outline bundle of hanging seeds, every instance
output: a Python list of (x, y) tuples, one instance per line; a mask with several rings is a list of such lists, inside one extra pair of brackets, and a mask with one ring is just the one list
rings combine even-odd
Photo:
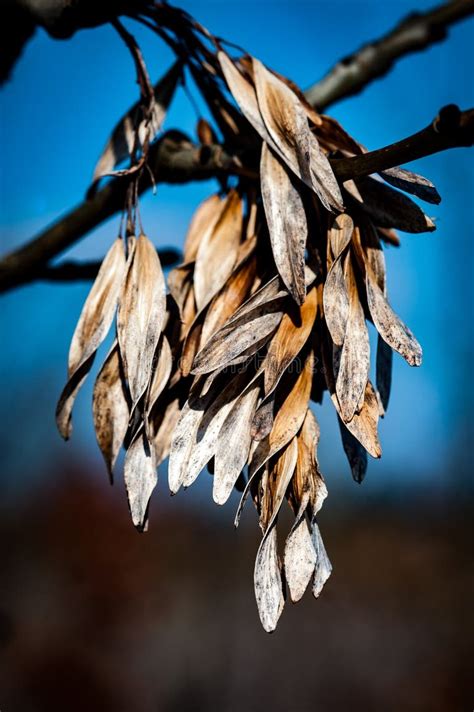
[[(170, 492), (189, 487), (207, 467), (213, 476), (213, 501), (224, 505), (236, 486), (242, 493), (235, 524), (249, 498), (255, 506), (262, 535), (255, 562), (254, 583), (260, 619), (266, 631), (275, 629), (288, 592), (292, 601), (299, 601), (311, 580), (314, 597), (318, 597), (332, 569), (316, 521), (327, 491), (317, 460), (319, 428), (311, 403), (322, 403), (326, 390), (338, 416), (342, 443), (355, 481), (362, 482), (367, 468), (367, 454), (379, 459), (378, 419), (385, 414), (390, 394), (392, 351), (398, 352), (411, 366), (420, 365), (422, 352), (417, 340), (394, 312), (388, 300), (383, 244), (399, 245), (396, 228), (413, 233), (434, 230), (434, 224), (409, 197), (390, 186), (402, 189), (430, 202), (438, 202), (439, 196), (429, 180), (396, 167), (377, 175), (338, 183), (329, 160), (333, 155), (352, 157), (365, 151), (333, 118), (315, 112), (295, 85), (247, 54), (232, 60), (221, 42), (184, 14), (188, 58), (181, 57), (155, 88), (151, 85), (139, 49), (123, 27), (115, 23), (134, 54), (142, 98), (117, 125), (94, 173), (95, 185), (106, 174), (128, 183), (123, 229), (106, 256), (80, 315), (69, 352), (68, 381), (58, 403), (57, 420), (62, 437), (70, 437), (73, 402), (91, 367), (98, 348), (113, 326), (116, 338), (96, 378), (93, 399), (93, 417), (98, 442), (111, 476), (121, 447), (125, 448), (124, 477), (133, 524), (140, 530), (147, 529), (150, 498), (157, 483), (157, 467), (167, 459)], [(218, 134), (235, 160), (237, 179), (220, 178), (220, 189), (197, 207), (185, 241), (183, 263), (164, 277), (153, 239), (145, 235), (138, 216), (138, 183), (146, 171), (150, 145), (160, 131), (168, 105), (183, 79), (184, 65), (210, 108), (213, 123), (200, 121), (201, 142), (216, 143)], [(278, 515), (286, 500), (295, 520), (280, 549), (277, 541)], [(367, 321), (378, 331), (375, 384), (369, 378), (371, 357)], [(160, 33), (173, 46), (173, 30), (164, 31), (160, 24)], [(147, 26), (158, 25), (157, 15), (150, 11)], [(113, 172), (119, 163), (128, 157), (130, 167)]]

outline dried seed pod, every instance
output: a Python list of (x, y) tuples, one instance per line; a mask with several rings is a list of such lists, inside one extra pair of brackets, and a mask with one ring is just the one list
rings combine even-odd
[(199, 244), (196, 256), (196, 261), (194, 273), (194, 290), (197, 309), (202, 310), (224, 285), (231, 274), (238, 255), (239, 245), (241, 239), (243, 219), (241, 198), (236, 191), (231, 190), (222, 206), (219, 216), (212, 229), (206, 231)]
[(144, 393), (150, 381), (154, 356), (164, 323), (166, 311), (165, 284), (161, 265), (155, 247), (144, 234), (137, 239), (133, 257), (130, 264), (120, 299), (117, 320), (118, 340), (133, 407)]
[(119, 452), (124, 440), (127, 430), (130, 416), (129, 403), (125, 387), (123, 371), (117, 342), (115, 342), (104, 363), (96, 379), (93, 396), (93, 410), (94, 424), (97, 440), (107, 465), (108, 471), (111, 476)]
[(277, 550), (277, 532), (274, 526), (271, 531), (263, 538), (257, 553), (254, 572), (254, 584), (256, 600), (260, 618), (263, 628), (268, 632), (275, 630), (277, 624), (285, 603), (280, 563)]
[(68, 381), (60, 397), (56, 412), (56, 419), (58, 428), (61, 434), (65, 439), (69, 438), (72, 430), (71, 417), (74, 400), (91, 367), (96, 351), (107, 335), (115, 315), (118, 297), (123, 281), (126, 264), (123, 240), (116, 239), (103, 261), (98, 274), (86, 300), (73, 336), (69, 352), (68, 367)]
[(284, 163), (263, 143), (260, 168), (261, 172), (261, 187), (262, 195), (275, 263), (283, 281), (297, 303), (302, 305), (305, 295), (305, 250), (308, 231), (305, 211), (299, 191), (293, 184)]
[(219, 432), (215, 457), (215, 465), (213, 489), (213, 496), (215, 503), (224, 504), (227, 500), (241, 472), (248, 460), (251, 443), (251, 425), (260, 392), (260, 386), (257, 382), (243, 392), (237, 399), (227, 415)]
[(290, 532), (285, 543), (284, 562), (285, 575), (289, 590), (291, 600), (295, 602), (299, 601), (303, 596), (315, 569), (317, 556), (306, 520), (304, 516), (296, 520), (295, 524)]

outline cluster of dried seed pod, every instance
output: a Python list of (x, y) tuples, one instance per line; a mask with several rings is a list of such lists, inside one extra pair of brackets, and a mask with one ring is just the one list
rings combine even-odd
[[(218, 505), (226, 502), (235, 486), (243, 492), (235, 523), (249, 494), (257, 509), (262, 536), (256, 559), (254, 581), (259, 614), (265, 630), (273, 631), (284, 606), (286, 583), (293, 602), (300, 599), (312, 578), (313, 595), (318, 596), (332, 569), (315, 519), (328, 492), (316, 460), (319, 429), (310, 402), (321, 402), (326, 389), (338, 414), (343, 444), (355, 481), (363, 481), (368, 456), (381, 457), (376, 425), (386, 409), (390, 390), (392, 349), (400, 353), (411, 366), (421, 364), (420, 344), (389, 306), (382, 243), (399, 244), (394, 228), (415, 232), (435, 229), (432, 222), (412, 200), (387, 184), (391, 184), (432, 202), (439, 200), (435, 189), (426, 179), (398, 168), (338, 185), (327, 155), (336, 151), (347, 157), (364, 151), (334, 120), (313, 111), (297, 88), (248, 56), (237, 63), (221, 50), (217, 58), (232, 98), (261, 140), (260, 183), (248, 179), (205, 200), (194, 214), (184, 248), (184, 262), (168, 275), (168, 294), (156, 250), (145, 235), (114, 242), (88, 297), (73, 338), (69, 358), (69, 379), (58, 405), (58, 426), (64, 437), (70, 436), (72, 403), (116, 314), (116, 339), (98, 375), (94, 391), (94, 421), (99, 444), (111, 473), (121, 446), (126, 449), (124, 475), (133, 522), (139, 529), (147, 526), (149, 498), (157, 482), (157, 467), (168, 457), (169, 486), (172, 493), (192, 484), (207, 465), (213, 476), (213, 498)], [(281, 561), (278, 553), (277, 519), (285, 498), (295, 518), (286, 539)], [(370, 351), (367, 321), (372, 322), (378, 333), (375, 385), (369, 379)]]

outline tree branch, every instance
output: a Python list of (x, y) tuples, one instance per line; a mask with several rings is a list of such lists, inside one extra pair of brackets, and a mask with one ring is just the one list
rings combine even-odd
[[(79, 266), (49, 267), (47, 263), (106, 219), (123, 208), (127, 181), (116, 179), (104, 188), (23, 247), (0, 260), (0, 292), (38, 279), (59, 280), (85, 279), (95, 276), (96, 266)], [(348, 158), (331, 158), (331, 165), (339, 182), (372, 174), (454, 147), (470, 146), (474, 144), (474, 109), (462, 113), (455, 105), (449, 105), (441, 110), (432, 123), (422, 130), (403, 140), (377, 150)], [(224, 152), (221, 146), (198, 146), (191, 143), (177, 132), (170, 132), (153, 146), (150, 153), (151, 165), (156, 182), (180, 183), (234, 173), (256, 177)], [(140, 194), (151, 186), (151, 179), (146, 175), (139, 187)]]
[(357, 94), (372, 81), (385, 75), (397, 60), (411, 53), (423, 50), (433, 44), (445, 40), (449, 27), (474, 13), (474, 0), (453, 0), (424, 13), (412, 13), (404, 19), (390, 32), (379, 40), (367, 44), (357, 51), (343, 59), (327, 73), (325, 77), (311, 86), (305, 93), (306, 98), (319, 112), (342, 99)]
[[(27, 244), (3, 258), (0, 262), (0, 292), (30, 282), (47, 263), (105, 220), (123, 209), (128, 180), (124, 179), (114, 179), (90, 199), (84, 202)], [(243, 170), (235, 159), (227, 155), (220, 145), (202, 146), (192, 144), (184, 135), (177, 132), (168, 132), (163, 138), (150, 148), (149, 163), (156, 183), (184, 183), (192, 180), (199, 181), (220, 175), (241, 174)], [(143, 192), (151, 186), (150, 174), (144, 173), (138, 192)]]
[(331, 162), (335, 174), (340, 182), (376, 173), (448, 149), (458, 147), (468, 147), (474, 145), (474, 108), (462, 113), (456, 105), (448, 105), (442, 109), (432, 123), (422, 130), (407, 138), (383, 148), (352, 157), (346, 158), (334, 158)]

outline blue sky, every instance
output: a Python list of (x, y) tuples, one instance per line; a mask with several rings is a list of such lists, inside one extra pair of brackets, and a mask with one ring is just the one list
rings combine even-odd
[[(394, 306), (424, 346), (424, 363), (420, 369), (412, 369), (395, 356), (392, 398), (386, 420), (381, 425), (383, 461), (370, 463), (366, 492), (406, 492), (419, 486), (462, 486), (467, 473), (472, 391), (470, 368), (472, 363), (473, 173), (472, 156), (467, 149), (458, 149), (413, 163), (411, 167), (434, 181), (443, 199), (441, 206), (427, 206), (427, 212), (435, 218), (439, 230), (429, 235), (402, 235), (402, 248), (387, 253), (389, 295)], [(81, 200), (105, 141), (117, 118), (138, 98), (133, 66), (125, 47), (110, 27), (80, 32), (68, 42), (53, 41), (39, 31), (27, 47), (10, 81), (0, 92), (0, 134), (2, 153), (0, 184), (0, 236), (2, 252), (15, 248)], [(74, 417), (75, 430), (71, 444), (62, 443), (54, 427), (54, 406), (64, 381), (68, 345), (89, 285), (31, 285), (1, 297), (1, 419), (0, 434), (5, 478), (11, 492), (23, 491), (23, 485), (40, 484), (54, 466), (74, 459), (87, 462), (92, 471), (102, 466), (92, 430), (90, 403), (92, 379), (79, 398)], [(215, 33), (235, 42), (305, 88), (344, 55), (391, 28), (407, 11), (431, 7), (429, 2), (277, 2), (182, 2), (183, 6)], [(349, 132), (369, 148), (378, 148), (424, 127), (444, 104), (454, 102), (465, 108), (474, 105), (474, 85), (471, 81), (473, 20), (454, 27), (444, 43), (402, 60), (384, 80), (375, 82), (360, 95), (342, 102), (330, 110)], [(141, 210), (145, 228), (157, 245), (180, 245), (195, 205), (216, 187), (211, 182), (181, 187), (160, 186), (157, 196), (146, 196)], [(331, 485), (351, 486), (331, 405), (316, 410), (322, 427), (321, 462)], [(127, 24), (139, 40), (153, 80), (157, 80), (173, 61), (169, 50), (155, 37), (131, 22)], [(88, 258), (102, 256), (119, 228), (115, 217), (69, 251), (67, 257)], [(165, 126), (194, 134), (197, 115), (182, 92), (175, 99)]]

